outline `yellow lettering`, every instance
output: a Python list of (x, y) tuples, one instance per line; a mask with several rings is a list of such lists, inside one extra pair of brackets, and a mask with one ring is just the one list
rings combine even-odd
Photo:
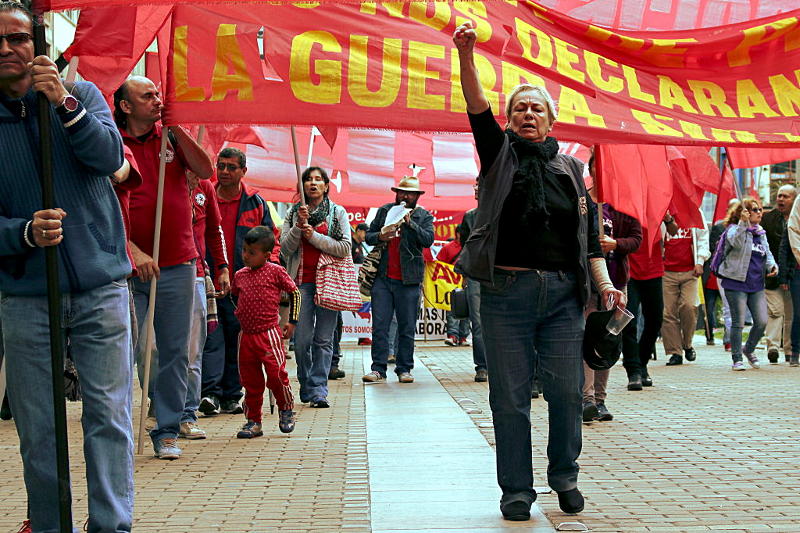
[(786, 132), (788, 133), (782, 133), (778, 135), (783, 135), (788, 141), (793, 142), (800, 143), (800, 135), (796, 135), (791, 133)]
[[(235, 24), (220, 24), (217, 32), (216, 43), (216, 59), (211, 82), (212, 95), (210, 101), (219, 101), (224, 99), (230, 91), (236, 91), (238, 100), (253, 100), (253, 88), (252, 81), (247, 71), (246, 64), (237, 40)], [(228, 72), (229, 68), (233, 70), (232, 74)]]
[(786, 76), (779, 74), (769, 77), (769, 82), (775, 97), (780, 112), (785, 116), (798, 116), (800, 113), (800, 69), (794, 72), (798, 85), (791, 82)]
[(712, 137), (717, 141), (727, 143), (735, 143), (735, 141), (730, 130), (726, 130), (715, 128), (711, 128)]
[[(792, 30), (797, 26), (799, 20), (795, 17), (790, 17), (780, 20), (742, 30), (743, 38), (737, 47), (727, 53), (728, 63), (730, 67), (749, 65), (751, 62), (750, 52), (752, 48), (778, 39)], [(768, 33), (768, 29), (773, 31)], [(791, 44), (787, 40), (787, 45)]]
[(562, 86), (559, 98), (559, 121), (571, 124), (576, 124), (576, 117), (580, 117), (586, 120), (590, 126), (601, 128), (605, 128), (605, 122), (602, 116), (592, 112), (589, 107), (586, 98), (581, 94), (565, 86)]
[[(484, 56), (474, 53), (473, 54), (476, 66), (478, 70), (480, 81), (490, 105), (495, 110), (499, 109), (499, 93), (493, 90), (498, 80), (492, 62)], [(454, 47), (451, 51), (451, 88), (450, 111), (462, 113), (466, 110), (466, 105), (461, 88), (459, 61), (457, 50)]]
[(472, 21), (477, 35), (477, 42), (485, 42), (491, 39), (492, 33), (492, 27), (487, 18), (487, 10), (485, 4), (479, 1), (453, 1), (453, 7), (456, 11), (465, 15), (465, 17), (456, 17), (455, 24), (457, 27), (467, 21)]
[(687, 52), (687, 48), (678, 48), (677, 45), (686, 42), (696, 42), (695, 38), (683, 38), (679, 39), (655, 39), (649, 40), (652, 44), (648, 49), (643, 52), (642, 59), (651, 63), (659, 66), (680, 68), (685, 66), (685, 58), (682, 56)]
[(720, 116), (734, 118), (736, 115), (733, 110), (726, 102), (726, 95), (724, 90), (718, 85), (709, 81), (687, 80), (687, 84), (693, 93), (694, 99), (701, 113), (710, 116), (718, 116), (713, 107), (718, 110)]
[(628, 92), (631, 97), (650, 103), (655, 103), (655, 97), (651, 94), (643, 92), (639, 83), (635, 69), (627, 65), (622, 65), (623, 75), (627, 83)]
[(752, 80), (748, 79), (737, 80), (736, 86), (737, 102), (739, 116), (745, 118), (753, 118), (756, 114), (760, 114), (766, 117), (776, 117), (780, 115), (771, 109), (767, 103), (763, 95)]
[(501, 64), (502, 86), (502, 94), (509, 94), (514, 87), (523, 83), (529, 83), (533, 85), (545, 86), (545, 81), (539, 76), (510, 63), (503, 61)]
[(678, 121), (682, 131), (690, 137), (694, 139), (705, 140), (709, 140), (702, 131), (702, 127), (698, 124), (682, 120)]
[(696, 109), (690, 104), (684, 93), (682, 88), (673, 80), (667, 76), (663, 75), (658, 75), (659, 85), (659, 105), (672, 109), (677, 106), (689, 113), (697, 113)]
[(609, 75), (608, 79), (604, 79), (602, 69), (600, 65), (601, 58), (606, 65), (614, 67), (619, 67), (618, 63), (595, 53), (585, 50), (584, 53), (584, 58), (586, 66), (586, 71), (592, 83), (597, 87), (602, 90), (615, 93), (619, 93), (624, 87), (624, 83), (621, 78)]
[(580, 59), (578, 55), (568, 48), (571, 47), (577, 50), (575, 46), (559, 39), (554, 38), (554, 42), (555, 54), (557, 59), (556, 68), (558, 72), (568, 77), (583, 83), (585, 79), (585, 74), (581, 71), (574, 69), (571, 64), (578, 63)]
[(439, 80), (440, 72), (428, 70), (428, 58), (436, 58), (441, 59), (445, 57), (445, 46), (436, 45), (414, 41), (409, 41), (408, 57), (408, 76), (407, 107), (418, 109), (445, 110), (445, 96), (440, 94), (430, 94), (426, 92), (426, 80), (431, 79)]
[(354, 103), (366, 107), (386, 107), (394, 103), (398, 95), (402, 77), (401, 63), (402, 43), (401, 39), (384, 38), (380, 75), (380, 83), (376, 90), (372, 91), (368, 86), (368, 80), (379, 76), (375, 73), (370, 77), (369, 68), (368, 36), (350, 35), (350, 42), (348, 72), (348, 91)]
[(657, 135), (661, 135), (675, 137), (684, 137), (681, 132), (662, 123), (658, 120), (669, 121), (673, 120), (670, 117), (659, 115), (649, 113), (635, 109), (631, 109), (632, 115), (639, 121), (646, 133)]
[(645, 40), (643, 39), (630, 37), (625, 35), (616, 33), (611, 30), (589, 24), (586, 32), (586, 36), (599, 42), (614, 41), (619, 41), (620, 44), (612, 45), (622, 49), (639, 50), (644, 46)]
[[(311, 53), (315, 45), (319, 45), (323, 52), (341, 53), (341, 46), (331, 33), (323, 31), (308, 31), (293, 37), (290, 60), (290, 76), (292, 92), (297, 99), (310, 103), (331, 104), (340, 103), (341, 99), (342, 66), (340, 60), (314, 60), (312, 70), (311, 65)], [(312, 73), (320, 81), (316, 84), (312, 78)]]
[[(409, 17), (438, 31), (442, 30), (449, 23), (451, 16), (450, 5), (446, 2), (435, 2), (413, 1), (409, 3)], [(429, 16), (427, 12), (431, 5), (434, 9), (433, 14)]]
[[(523, 50), (523, 58), (546, 68), (550, 68), (553, 63), (553, 53), (549, 36), (537, 28), (515, 17), (517, 35)], [(538, 48), (537, 56), (533, 56), (533, 41), (530, 34), (535, 34)]]
[(186, 102), (195, 101), (203, 101), (205, 98), (205, 90), (201, 87), (190, 87), (188, 80), (188, 45), (187, 41), (188, 33), (188, 26), (176, 26), (174, 30), (173, 47), (173, 70), (174, 70), (176, 101)]

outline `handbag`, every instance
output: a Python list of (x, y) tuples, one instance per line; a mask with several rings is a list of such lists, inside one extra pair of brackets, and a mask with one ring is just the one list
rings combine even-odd
[(463, 288), (458, 288), (451, 291), (449, 294), (451, 309), (451, 315), (454, 320), (464, 320), (469, 318), (469, 304), (466, 292)]
[(357, 277), (350, 253), (342, 259), (322, 252), (317, 265), (315, 304), (326, 309), (337, 311), (358, 311), (362, 306)]
[(384, 243), (379, 243), (366, 255), (358, 273), (358, 284), (361, 295), (367, 298), (371, 298), (371, 292), (375, 279), (377, 276), (379, 266), (383, 251), (386, 247)]

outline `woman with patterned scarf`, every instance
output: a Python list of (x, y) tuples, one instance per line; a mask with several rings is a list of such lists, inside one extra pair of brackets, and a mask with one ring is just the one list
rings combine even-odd
[(459, 54), (462, 89), (481, 165), (477, 214), (474, 228), (465, 244), (457, 268), (466, 275), (481, 282), (481, 316), (489, 378), (489, 396), (496, 438), (497, 477), (502, 493), (499, 509), (507, 520), (527, 520), (536, 497), (533, 484), (530, 417), (531, 379), (535, 367), (549, 409), (548, 484), (558, 495), (559, 507), (568, 514), (583, 511), (584, 499), (577, 487), (578, 459), (581, 449), (584, 309), (593, 280), (605, 306), (625, 305), (625, 296), (611, 285), (596, 231), (589, 222), (590, 211), (582, 176), (583, 166), (577, 159), (558, 153), (558, 142), (548, 135), (557, 117), (557, 108), (544, 86), (520, 85), (506, 97), (506, 131), (496, 121), (482, 88), (472, 52), (478, 36), (471, 21), (456, 28), (453, 38)]
[(295, 332), (295, 353), (301, 401), (317, 408), (329, 408), (327, 381), (330, 369), (333, 350), (333, 338), (338, 312), (317, 306), (315, 302), (317, 265), (322, 252), (342, 259), (351, 253), (351, 234), (346, 210), (329, 199), (329, 179), (325, 170), (318, 167), (308, 167), (302, 174), (303, 191), (307, 205), (295, 204), (286, 216), (281, 234), (281, 256), (288, 272), (300, 289), (302, 298), (299, 319)]

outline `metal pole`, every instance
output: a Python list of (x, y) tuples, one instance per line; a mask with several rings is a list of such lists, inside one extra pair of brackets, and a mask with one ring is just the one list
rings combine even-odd
[[(61, 320), (61, 298), (59, 280), (57, 246), (45, 247), (46, 274), (50, 333), (52, 392), (56, 448), (56, 460), (58, 487), (59, 526), (62, 533), (70, 533), (72, 529), (71, 498), (64, 379), (64, 350)], [(50, 103), (44, 93), (38, 92), (37, 99), (38, 122), (40, 137), (41, 182), (43, 209), (51, 209), (56, 207), (54, 195)], [(46, 55), (45, 27), (42, 18), (43, 14), (36, 14), (34, 22), (34, 40), (35, 56)]]
[(303, 186), (302, 179), (302, 173), (300, 165), (298, 146), (296, 135), (295, 126), (292, 125), (290, 128), (291, 132), (291, 137), (293, 148), (296, 171), (298, 183), (298, 188), (300, 199), (300, 204), (305, 205), (306, 203)]
[(310, 132), (310, 136), (308, 154), (306, 167), (310, 167), (312, 162), (314, 143), (315, 137), (315, 133), (316, 129), (312, 125)]
[[(137, 449), (137, 454), (143, 454), (145, 425), (147, 416), (147, 408), (152, 352), (154, 340), (154, 316), (156, 303), (157, 279), (151, 278), (146, 323), (144, 362), (144, 374), (142, 388), (141, 407)], [(162, 215), (167, 143), (168, 137), (167, 128), (165, 125), (162, 131), (159, 165), (159, 179), (158, 183), (153, 252), (152, 256), (155, 264), (158, 266)]]

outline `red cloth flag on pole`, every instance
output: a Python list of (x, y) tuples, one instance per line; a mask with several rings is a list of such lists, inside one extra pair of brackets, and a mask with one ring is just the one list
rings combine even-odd
[(794, 160), (800, 159), (800, 148), (781, 149), (763, 148), (740, 148), (730, 147), (726, 149), (732, 168), (751, 168)]

